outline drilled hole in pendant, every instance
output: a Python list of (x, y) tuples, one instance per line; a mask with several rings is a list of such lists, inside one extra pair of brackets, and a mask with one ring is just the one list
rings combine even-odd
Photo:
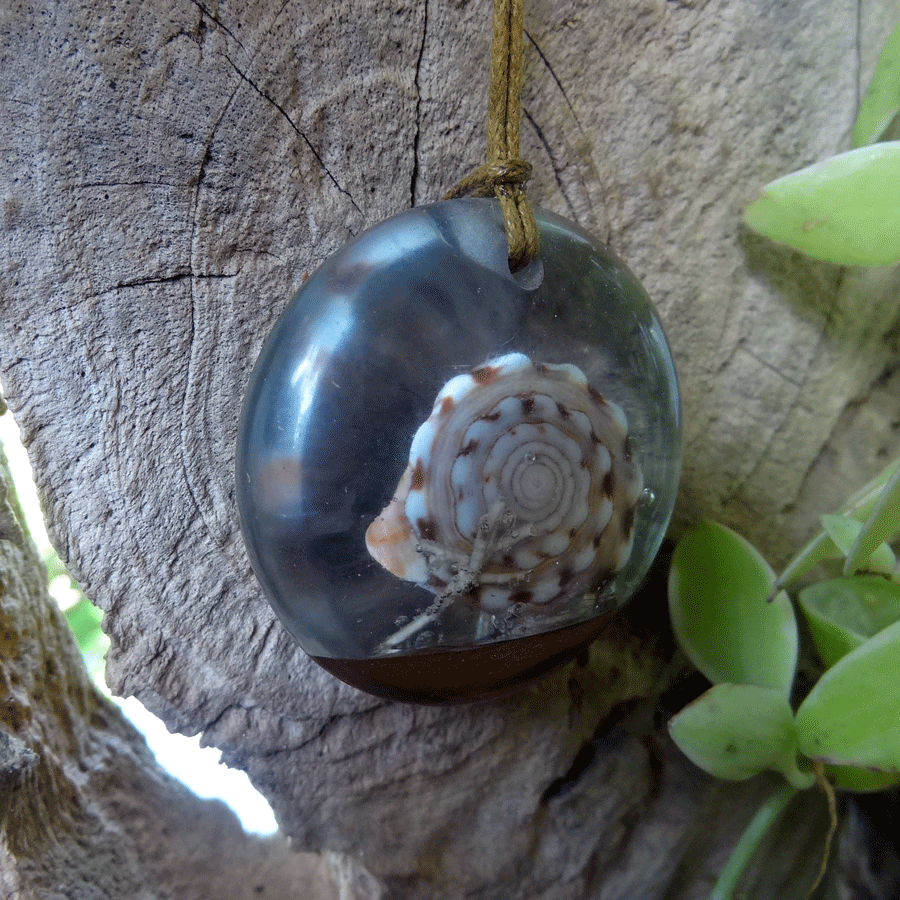
[(542, 260), (538, 257), (516, 272), (511, 273), (513, 278), (522, 289), (529, 291), (533, 291), (540, 287), (544, 278), (544, 268)]

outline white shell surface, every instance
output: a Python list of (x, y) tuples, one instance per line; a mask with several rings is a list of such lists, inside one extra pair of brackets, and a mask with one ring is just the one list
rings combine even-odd
[(564, 601), (602, 588), (626, 562), (631, 550), (636, 508), (643, 484), (640, 468), (631, 449), (624, 412), (589, 384), (582, 370), (571, 364), (536, 363), (521, 352), (491, 359), (467, 373), (453, 377), (437, 394), (430, 417), (419, 427), (412, 441), (408, 465), (392, 500), (367, 530), (366, 544), (373, 557), (397, 577), (420, 584), (447, 601), (463, 597), (494, 613), (515, 604), (538, 605)]

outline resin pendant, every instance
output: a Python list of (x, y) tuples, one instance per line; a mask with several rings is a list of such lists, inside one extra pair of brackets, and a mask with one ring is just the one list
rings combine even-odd
[(570, 659), (599, 632), (604, 615), (622, 605), (641, 583), (664, 535), (673, 507), (681, 463), (680, 413), (676, 374), (662, 328), (642, 287), (625, 265), (575, 224), (537, 209), (541, 257), (517, 275), (509, 273), (503, 220), (496, 200), (467, 198), (412, 209), (372, 227), (326, 260), (292, 300), (262, 348), (246, 394), (237, 443), (237, 498), (247, 553), (269, 601), (296, 640), (322, 666), (354, 686), (398, 700), (445, 702), (495, 696)]

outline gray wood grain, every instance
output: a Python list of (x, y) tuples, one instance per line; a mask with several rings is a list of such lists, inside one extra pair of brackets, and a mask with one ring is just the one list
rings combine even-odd
[[(259, 594), (241, 545), (233, 499), (233, 444), (242, 389), (264, 336), (302, 279), (351, 235), (412, 203), (431, 201), (482, 159), (489, 19), (488, 0), (333, 2), (150, 0), (143, 3), (7, 3), (0, 12), (0, 116), (4, 120), (0, 289), (0, 379), (28, 444), (56, 545), (90, 596), (104, 609), (112, 643), (107, 675), (115, 692), (136, 695), (179, 731), (198, 733), (254, 777), (299, 847), (351, 852), (392, 886), (392, 896), (629, 897), (677, 897), (700, 897), (754, 797), (707, 783), (666, 745), (655, 757), (631, 733), (605, 723), (618, 704), (653, 694), (663, 664), (645, 639), (617, 632), (595, 647), (588, 665), (571, 667), (515, 700), (478, 707), (423, 709), (385, 703), (348, 689), (319, 670), (294, 647)], [(658, 304), (679, 364), (684, 396), (686, 462), (676, 524), (707, 514), (739, 528), (779, 562), (816, 520), (900, 446), (888, 385), (897, 354), (897, 271), (848, 271), (809, 261), (750, 236), (740, 228), (740, 209), (767, 180), (846, 148), (863, 78), (900, 13), (900, 3), (630, 0), (543, 2), (528, 7), (522, 151), (536, 166), (531, 198), (595, 231), (628, 260)], [(577, 778), (571, 773), (580, 750), (599, 739), (601, 748)], [(571, 784), (561, 795), (547, 792), (569, 772)], [(698, 816), (718, 840), (697, 839)]]

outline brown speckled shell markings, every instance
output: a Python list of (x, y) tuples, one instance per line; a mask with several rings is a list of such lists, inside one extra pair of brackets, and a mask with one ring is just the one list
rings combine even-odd
[(438, 596), (430, 612), (460, 597), (494, 614), (520, 603), (531, 609), (550, 608), (601, 589), (629, 558), (643, 477), (631, 447), (624, 412), (599, 393), (576, 366), (534, 363), (524, 354), (515, 353), (494, 359), (449, 381), (437, 395), (431, 414), (414, 436), (407, 467), (389, 504), (367, 529), (366, 544), (373, 558), (398, 577), (419, 584)]

